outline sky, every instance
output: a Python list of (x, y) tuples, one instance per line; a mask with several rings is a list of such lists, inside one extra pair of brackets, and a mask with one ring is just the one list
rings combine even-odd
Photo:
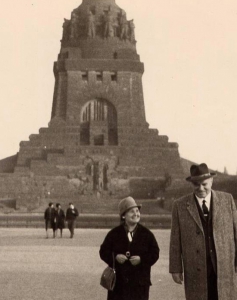
[[(131, 0), (116, 0), (117, 5), (126, 11), (128, 20), (134, 19), (138, 53), (145, 67), (143, 78), (143, 84), (146, 118), (151, 128), (157, 128), (160, 135), (167, 135), (170, 142), (178, 142), (180, 156), (196, 163), (206, 162), (211, 169), (221, 171), (226, 167), (229, 174), (236, 174), (237, 168), (237, 0), (231, 0)], [(1, 68), (0, 77), (0, 159), (13, 155), (19, 151), (19, 142), (28, 140), (30, 135), (38, 133), (39, 129), (48, 126), (51, 115), (54, 85), (53, 64), (60, 50), (60, 40), (62, 36), (62, 26), (64, 18), (69, 19), (72, 10), (81, 4), (82, 0), (23, 0), (17, 1), (1, 0), (0, 21), (0, 64)]]

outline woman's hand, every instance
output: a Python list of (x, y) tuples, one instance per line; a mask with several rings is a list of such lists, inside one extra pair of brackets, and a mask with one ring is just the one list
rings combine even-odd
[(122, 264), (129, 259), (124, 255), (122, 254), (118, 254), (117, 256), (116, 254), (116, 259), (118, 263)]
[(132, 265), (135, 266), (139, 264), (140, 264), (141, 260), (140, 256), (131, 256), (133, 257), (129, 257), (131, 258), (129, 259)]

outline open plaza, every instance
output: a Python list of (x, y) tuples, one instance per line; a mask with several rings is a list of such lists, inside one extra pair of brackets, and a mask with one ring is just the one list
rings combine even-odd
[[(38, 229), (30, 228), (0, 228), (0, 278), (1, 300), (66, 300), (64, 299), (77, 300), (81, 299), (90, 300), (106, 300), (106, 290), (100, 286), (99, 282), (101, 274), (106, 265), (99, 257), (99, 247), (109, 229), (76, 229), (75, 234), (75, 238), (70, 239), (68, 229), (64, 231), (63, 238), (45, 238), (45, 232), (43, 228)], [(183, 286), (176, 285), (172, 280), (168, 270), (168, 264), (169, 242), (170, 230), (159, 230), (151, 230), (155, 235), (161, 250), (159, 260), (152, 268), (152, 286), (150, 292), (150, 300), (179, 300), (184, 299), (184, 295)]]

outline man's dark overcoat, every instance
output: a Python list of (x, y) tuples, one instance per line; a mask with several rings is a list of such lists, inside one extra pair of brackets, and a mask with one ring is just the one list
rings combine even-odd
[[(200, 300), (207, 300), (207, 275), (205, 237), (198, 209), (194, 198), (194, 194), (190, 194), (175, 201), (173, 206), (171, 235), (170, 246), (170, 273), (182, 273), (184, 270), (184, 279), (186, 299), (191, 300), (197, 299)], [(237, 264), (237, 213), (235, 204), (232, 195), (224, 192), (212, 191), (212, 218), (213, 234), (216, 252), (217, 268), (217, 274), (218, 294), (219, 300), (237, 300), (237, 274), (235, 271)]]
[(66, 212), (66, 220), (69, 221), (74, 221), (79, 215), (79, 213), (77, 209), (75, 208), (71, 209), (73, 208), (69, 207)]
[(104, 261), (111, 267), (113, 266), (112, 252), (116, 258), (116, 254), (124, 254), (128, 251), (130, 251), (131, 256), (140, 256), (141, 262), (138, 266), (133, 266), (128, 260), (123, 264), (119, 264), (115, 259), (115, 266), (117, 279), (114, 291), (108, 293), (108, 300), (128, 300), (126, 299), (133, 300), (140, 300), (147, 299), (147, 293), (149, 293), (149, 287), (151, 283), (150, 277), (151, 267), (159, 259), (159, 248), (156, 240), (152, 232), (139, 223), (132, 241), (133, 242), (129, 243), (126, 230), (123, 224), (111, 230), (107, 235), (100, 249), (100, 258)]

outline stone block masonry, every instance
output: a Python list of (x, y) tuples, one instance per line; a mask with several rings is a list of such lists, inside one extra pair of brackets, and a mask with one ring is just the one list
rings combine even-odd
[[(51, 119), (47, 128), (41, 128), (38, 134), (33, 134), (29, 137), (29, 141), (21, 141), (13, 173), (0, 177), (0, 197), (11, 197), (17, 199), (17, 207), (21, 209), (36, 210), (45, 205), (48, 199), (66, 203), (80, 199), (82, 205), (90, 204), (93, 211), (93, 202), (107, 203), (113, 199), (120, 199), (132, 193), (139, 182), (147, 182), (147, 189), (142, 189), (142, 196), (147, 191), (147, 198), (154, 194), (154, 182), (157, 182), (157, 190), (162, 189), (160, 183), (165, 181), (168, 175), (174, 181), (184, 176), (177, 144), (168, 142), (168, 136), (160, 136), (157, 129), (150, 129), (145, 116), (145, 109), (142, 82), (144, 67), (136, 50), (136, 44), (133, 20), (127, 20), (126, 13), (118, 7), (114, 0), (83, 0), (82, 4), (72, 12), (70, 20), (64, 20), (60, 52), (54, 66), (55, 83), (52, 108)], [(135, 193), (138, 198), (140, 193)]]

